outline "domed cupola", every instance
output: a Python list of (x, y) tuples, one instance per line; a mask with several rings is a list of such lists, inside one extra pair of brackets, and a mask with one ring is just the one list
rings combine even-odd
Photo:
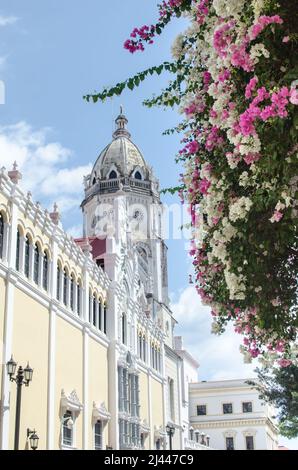
[(125, 191), (135, 191), (139, 193), (158, 196), (158, 182), (154, 176), (151, 168), (147, 165), (141, 152), (137, 146), (132, 142), (130, 133), (127, 129), (128, 121), (121, 106), (120, 113), (115, 122), (116, 128), (113, 134), (113, 140), (100, 154), (95, 163), (91, 173), (85, 179), (85, 202), (95, 195), (116, 192), (121, 188)]

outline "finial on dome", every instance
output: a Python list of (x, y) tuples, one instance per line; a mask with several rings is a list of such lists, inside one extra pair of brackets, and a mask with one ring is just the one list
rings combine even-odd
[(115, 132), (113, 134), (113, 138), (115, 139), (123, 136), (129, 138), (132, 136), (126, 128), (128, 121), (125, 115), (124, 116), (123, 105), (121, 105), (120, 108), (120, 113), (116, 119), (115, 122), (117, 127)]

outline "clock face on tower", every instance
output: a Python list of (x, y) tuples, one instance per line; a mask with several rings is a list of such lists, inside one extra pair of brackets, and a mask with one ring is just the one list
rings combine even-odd
[(130, 224), (130, 230), (132, 234), (133, 238), (140, 240), (145, 238), (146, 240), (147, 236), (147, 216), (146, 207), (139, 203), (140, 204), (135, 204), (130, 207), (129, 213), (130, 217), (129, 216)]
[(139, 209), (135, 209), (133, 215), (133, 219), (134, 219), (139, 222), (140, 222), (144, 219), (144, 215), (142, 211)]

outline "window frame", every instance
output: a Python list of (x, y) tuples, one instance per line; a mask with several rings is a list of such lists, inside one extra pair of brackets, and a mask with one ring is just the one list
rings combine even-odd
[(42, 286), (45, 291), (48, 292), (49, 286), (49, 255), (47, 251), (45, 250), (43, 254), (42, 275)]
[[(74, 412), (68, 409), (67, 409), (63, 415), (62, 420), (62, 447), (73, 448), (75, 447), (75, 417)], [(71, 436), (71, 443), (67, 442), (65, 442), (65, 438), (64, 431), (70, 432)], [(73, 423), (73, 427), (71, 429), (67, 428), (66, 420), (68, 419), (72, 419)]]
[[(98, 419), (94, 424), (93, 428), (94, 446), (94, 450), (103, 450), (103, 424), (102, 420)], [(96, 436), (100, 436), (100, 445), (97, 449)], [(99, 423), (100, 427), (100, 433), (96, 433), (96, 427)]]
[[(21, 272), (21, 240), (22, 236), (19, 227), (17, 228), (16, 243), (16, 258), (15, 262), (16, 270), (17, 272)], [(0, 257), (1, 259), (1, 255)]]
[[(233, 403), (231, 402), (224, 402), (226, 403), (222, 403), (222, 412), (224, 415), (229, 414), (233, 414)], [(226, 406), (230, 406), (231, 411), (225, 411), (225, 407), (228, 407)]]
[(118, 178), (117, 172), (113, 169), (112, 169), (109, 173), (108, 179), (110, 180), (114, 180)]
[(75, 275), (72, 273), (70, 277), (70, 308), (72, 312), (75, 312), (75, 296), (76, 298), (75, 288), (76, 284)]
[(31, 256), (31, 252), (32, 242), (31, 238), (28, 234), (25, 236), (24, 251), (24, 273), (26, 278), (29, 279), (30, 279), (30, 274)]
[[(196, 410), (197, 414), (195, 415), (200, 416), (207, 416), (207, 404), (198, 404), (200, 405), (196, 405)], [(205, 409), (205, 413), (200, 413), (198, 412), (199, 408), (200, 407), (204, 407)]]
[(123, 312), (121, 318), (121, 340), (123, 345), (127, 345), (127, 317), (126, 313)]
[(76, 312), (79, 317), (81, 316), (81, 305), (82, 293), (82, 289), (80, 281), (81, 280), (77, 281), (76, 286), (77, 294), (76, 292), (77, 299), (76, 308)]
[[(252, 413), (253, 411), (253, 402), (251, 401), (244, 401), (246, 402), (242, 402), (242, 413)], [(245, 405), (249, 404), (250, 404), (251, 409), (247, 411), (244, 410), (245, 406)]]
[(0, 212), (0, 259), (2, 260), (4, 259), (5, 247), (5, 220), (4, 216), (2, 212)]
[[(235, 440), (233, 436), (226, 436), (225, 439), (225, 446), (226, 450), (235, 450)], [(228, 447), (228, 440), (231, 440), (232, 442), (232, 448)]]
[(41, 255), (41, 251), (40, 247), (38, 243), (35, 243), (33, 251), (33, 280), (36, 285), (39, 286), (40, 278), (40, 273)]
[[(245, 438), (245, 446), (246, 450), (255, 450), (255, 443), (254, 436), (252, 435), (246, 435)], [(252, 448), (248, 448), (248, 439), (251, 439), (252, 444)]]
[(61, 265), (59, 261), (57, 264), (56, 286), (56, 300), (60, 302), (61, 302), (61, 291), (62, 283), (63, 275), (62, 277), (63, 271), (62, 265)]
[(69, 306), (68, 305), (68, 272), (66, 268), (64, 268), (62, 272), (62, 280), (63, 278), (62, 285), (62, 302), (65, 307)]

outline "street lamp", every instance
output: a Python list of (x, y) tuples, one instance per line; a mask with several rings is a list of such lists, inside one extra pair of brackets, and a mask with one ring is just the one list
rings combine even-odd
[(199, 442), (200, 431), (197, 429), (193, 432), (195, 432), (195, 438), (197, 439), (195, 439), (198, 444)]
[(38, 446), (39, 439), (38, 435), (37, 435), (35, 430), (31, 431), (28, 427), (27, 432), (27, 439), (29, 438), (30, 445), (32, 450), (37, 450)]
[(172, 439), (175, 433), (175, 427), (172, 425), (168, 424), (166, 427), (166, 431), (169, 437), (169, 445), (171, 451), (172, 449)]
[(17, 368), (17, 364), (12, 357), (6, 364), (7, 369), (7, 373), (11, 382), (15, 382), (17, 385), (16, 411), (15, 424), (15, 433), (14, 446), (14, 450), (19, 450), (19, 439), (20, 423), (21, 401), (22, 387), (23, 385), (28, 386), (32, 380), (33, 373), (33, 369), (29, 366), (29, 362), (24, 370), (21, 366), (19, 366), (16, 377), (14, 377)]

